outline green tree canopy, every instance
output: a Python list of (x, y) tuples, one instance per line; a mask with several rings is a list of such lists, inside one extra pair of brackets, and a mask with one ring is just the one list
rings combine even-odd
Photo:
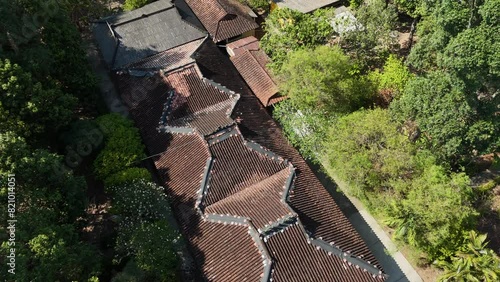
[(376, 70), (369, 74), (370, 79), (376, 84), (378, 89), (380, 93), (388, 93), (392, 98), (399, 95), (405, 87), (407, 82), (413, 77), (409, 70), (407, 66), (405, 66), (401, 60), (394, 55), (391, 54), (387, 59), (381, 71)]
[(392, 50), (397, 42), (397, 37), (395, 37), (393, 31), (397, 22), (397, 15), (395, 7), (391, 4), (387, 5), (385, 1), (381, 0), (365, 1), (358, 9), (355, 14), (357, 20), (362, 27), (345, 33), (341, 35), (341, 46), (362, 60), (368, 63), (379, 61), (379, 56), (383, 56), (390, 50)]
[(333, 30), (328, 21), (329, 10), (321, 9), (317, 10), (312, 14), (304, 14), (297, 11), (286, 8), (280, 8), (272, 11), (266, 19), (264, 27), (266, 32), (260, 42), (261, 48), (272, 58), (273, 62), (271, 66), (278, 71), (282, 64), (287, 58), (290, 51), (297, 50), (304, 47), (309, 48), (325, 42), (332, 33)]
[(391, 111), (396, 119), (401, 122), (410, 120), (415, 122), (424, 133), (423, 137), (429, 147), (438, 157), (440, 161), (456, 164), (471, 157), (475, 153), (488, 153), (497, 148), (500, 134), (498, 124), (498, 117), (491, 111), (492, 101), (484, 101), (467, 92), (465, 85), (461, 80), (454, 76), (443, 72), (433, 72), (424, 77), (417, 77), (408, 83), (401, 98), (391, 103)]
[(95, 172), (98, 178), (103, 180), (110, 176), (123, 170), (138, 163), (135, 163), (145, 156), (144, 151), (144, 145), (142, 144), (138, 129), (134, 127), (132, 121), (116, 113), (112, 113), (99, 117), (96, 121), (104, 134), (105, 140), (105, 146), (94, 161)]
[(370, 103), (370, 100), (375, 90), (369, 80), (359, 75), (356, 65), (343, 52), (339, 47), (320, 46), (310, 50), (299, 50), (288, 54), (289, 59), (284, 64), (279, 72), (280, 88), (282, 94), (287, 95), (295, 106), (299, 109), (316, 109), (334, 113), (348, 113)]
[(178, 259), (175, 249), (175, 244), (180, 238), (178, 233), (172, 229), (166, 220), (168, 214), (170, 214), (170, 207), (163, 188), (153, 183), (139, 179), (134, 181), (110, 187), (113, 197), (114, 212), (120, 216), (116, 245), (117, 257), (118, 261), (128, 258), (133, 258), (135, 264), (144, 272), (146, 276), (150, 277), (148, 281), (173, 281), (176, 274)]
[(425, 252), (429, 261), (447, 258), (453, 255), (456, 250), (461, 247), (461, 239), (464, 233), (475, 226), (475, 220), (478, 214), (472, 206), (472, 190), (470, 186), (470, 179), (463, 173), (447, 175), (446, 170), (440, 166), (427, 164), (421, 175), (415, 177), (411, 182), (408, 192), (404, 198), (400, 200), (394, 199), (392, 203), (387, 210), (387, 224), (396, 229), (395, 237)]
[[(79, 239), (77, 228), (75, 223), (84, 213), (86, 199), (85, 194), (85, 182), (83, 178), (74, 176), (71, 172), (62, 169), (62, 157), (42, 149), (34, 150), (27, 145), (24, 139), (11, 132), (0, 133), (0, 179), (7, 179), (8, 174), (15, 174), (16, 209), (17, 207), (16, 220), (16, 279), (20, 281), (33, 281), (37, 280), (50, 281), (84, 281), (100, 272), (100, 259), (94, 247), (83, 243)], [(0, 207), (7, 211), (7, 193), (6, 184), (0, 190)], [(10, 246), (3, 239), (0, 251), (3, 258), (9, 253)], [(2, 214), (0, 230), (4, 231), (7, 223), (6, 214)], [(0, 272), (3, 277), (7, 277), (6, 268), (1, 268)], [(3, 231), (0, 240), (6, 235)]]
[(330, 128), (323, 146), (325, 162), (340, 179), (348, 184), (348, 193), (359, 198), (367, 199), (367, 193), (390, 191), (404, 193), (406, 189), (402, 185), (411, 178), (418, 168), (413, 160), (414, 148), (405, 136), (397, 132), (397, 124), (391, 122), (389, 114), (386, 110), (375, 109), (373, 110), (361, 110), (340, 118)]
[(63, 92), (57, 87), (47, 89), (33, 80), (31, 74), (24, 71), (19, 65), (11, 63), (11, 60), (0, 60), (0, 131), (14, 131), (18, 134), (26, 137), (32, 134), (37, 134), (54, 132), (62, 126), (68, 124), (71, 120), (76, 103), (76, 99), (72, 96)]

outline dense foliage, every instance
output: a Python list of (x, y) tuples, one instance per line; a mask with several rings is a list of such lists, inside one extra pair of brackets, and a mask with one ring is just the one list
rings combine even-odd
[(401, 59), (397, 58), (395, 55), (391, 54), (387, 59), (382, 69), (382, 71), (376, 70), (369, 74), (370, 78), (377, 86), (378, 90), (382, 95), (386, 95), (389, 100), (399, 95), (404, 89), (407, 83), (412, 76), (407, 66), (405, 66)]
[[(62, 164), (62, 157), (42, 149), (33, 149), (20, 137), (11, 132), (0, 134), (0, 178), (6, 180), (9, 174), (15, 174), (16, 188), (16, 204), (18, 208), (16, 230), (16, 280), (21, 281), (31, 281), (39, 279), (46, 281), (68, 280), (87, 280), (100, 272), (99, 256), (95, 247), (82, 243), (79, 239), (77, 218), (81, 217), (84, 213), (85, 205), (85, 183), (83, 178), (74, 176), (70, 171), (61, 170)], [(7, 213), (2, 213), (1, 239), (2, 243), (0, 251), (3, 260), (11, 247), (7, 244), (5, 228)], [(2, 185), (0, 206), (7, 211), (7, 190), (6, 185)], [(6, 267), (2, 267), (2, 277), (9, 277)]]
[(363, 61), (363, 63), (369, 64), (378, 61), (380, 56), (384, 56), (388, 51), (393, 50), (396, 43), (397, 36), (395, 36), (394, 29), (397, 22), (397, 14), (395, 8), (392, 4), (387, 5), (385, 0), (374, 0), (370, 1), (365, 1), (355, 13), (358, 27), (350, 32), (346, 32), (341, 35), (341, 40), (340, 44), (349, 52)]
[(320, 46), (310, 50), (299, 50), (288, 54), (288, 60), (284, 63), (279, 72), (281, 79), (280, 87), (287, 95), (294, 104), (300, 109), (314, 109), (323, 110), (328, 112), (347, 113), (356, 110), (368, 103), (374, 91), (370, 81), (358, 74), (357, 66), (346, 56), (338, 46), (333, 47)]
[[(443, 278), (452, 281), (466, 281), (471, 273), (485, 281), (492, 275), (491, 268), (477, 266), (496, 261), (494, 254), (489, 250), (466, 257), (468, 241), (462, 239), (475, 229), (480, 214), (476, 207), (478, 201), (483, 201), (484, 193), (472, 187), (470, 177), (479, 156), (497, 151), (500, 147), (500, 125), (498, 85), (499, 31), (498, 0), (472, 1), (412, 1), (399, 0), (390, 2), (378, 1), (351, 1), (357, 21), (355, 28), (338, 34), (339, 38), (331, 41), (339, 46), (316, 46), (329, 39), (329, 34), (312, 44), (298, 44), (295, 35), (306, 29), (292, 12), (280, 9), (273, 11), (266, 22), (268, 34), (263, 40), (263, 48), (275, 62), (271, 66), (279, 81), (280, 93), (289, 99), (274, 106), (273, 115), (281, 124), (286, 135), (305, 157), (321, 163), (329, 174), (341, 183), (345, 192), (361, 199), (366, 206), (389, 227), (393, 229), (395, 238), (411, 246), (417, 257), (424, 258), (429, 262), (440, 260), (439, 266), (448, 270)], [(409, 26), (417, 26), (417, 44), (396, 44), (397, 35), (396, 28)], [(331, 11), (316, 12), (327, 22), (333, 18)], [(397, 12), (404, 13), (414, 18), (397, 17)], [(288, 27), (292, 36), (284, 32)], [(375, 108), (379, 105), (389, 109)]]
[(270, 7), (270, 1), (266, 0), (239, 0), (240, 2), (245, 4), (252, 8), (252, 9), (257, 10), (269, 11)]
[(178, 260), (174, 245), (179, 239), (179, 235), (171, 228), (166, 220), (167, 215), (170, 214), (169, 204), (164, 192), (164, 189), (150, 182), (142, 180), (134, 180), (134, 181), (119, 185), (108, 187), (114, 196), (113, 203), (113, 207), (114, 213), (120, 216), (117, 241), (116, 242), (117, 260), (119, 261), (132, 258), (134, 263), (144, 274), (146, 281), (171, 281), (175, 279)]
[(106, 187), (127, 183), (137, 179), (141, 179), (149, 181), (152, 181), (150, 172), (146, 169), (144, 168), (132, 167), (123, 170), (111, 175), (104, 180), (104, 183)]
[(464, 247), (449, 261), (438, 261), (436, 264), (446, 270), (439, 280), (440, 282), (451, 281), (492, 282), (500, 280), (500, 258), (490, 249), (486, 248), (486, 235), (478, 235), (475, 231), (470, 231), (465, 239)]
[(96, 121), (104, 134), (105, 140), (105, 145), (103, 149), (99, 154), (94, 162), (95, 172), (98, 178), (103, 180), (112, 175), (126, 169), (130, 166), (135, 165), (145, 156), (144, 151), (144, 145), (142, 144), (138, 129), (134, 127), (132, 121), (116, 113), (109, 114), (99, 117)]
[(60, 88), (54, 85), (52, 88), (46, 88), (39, 82), (35, 82), (30, 73), (25, 72), (19, 65), (13, 63), (9, 60), (0, 60), (0, 131), (13, 131), (22, 136), (27, 137), (37, 134), (37, 138), (42, 133), (54, 133), (61, 127), (69, 123), (73, 115), (73, 110), (77, 101), (75, 97), (62, 92)]
[(488, 153), (495, 149), (499, 144), (500, 130), (498, 126), (498, 117), (495, 117), (492, 111), (486, 111), (491, 101), (482, 101), (475, 98), (468, 91), (465, 84), (457, 77), (444, 72), (431, 72), (427, 75), (419, 77), (409, 81), (401, 98), (393, 102), (392, 111), (397, 120), (403, 122), (408, 120), (415, 121), (424, 133), (423, 138), (430, 148), (442, 162), (453, 164), (462, 163), (473, 155)]
[(279, 69), (281, 65), (287, 58), (288, 52), (304, 48), (309, 48), (325, 42), (334, 31), (329, 23), (327, 15), (330, 13), (326, 10), (318, 10), (311, 14), (304, 14), (297, 11), (286, 8), (282, 9), (275, 9), (267, 18), (264, 25), (265, 33), (260, 42), (262, 48), (273, 60), (271, 66), (275, 69)]
[[(100, 200), (108, 198), (102, 189), (102, 182), (93, 178), (92, 163), (95, 158), (96, 174), (108, 187), (130, 184), (137, 179), (152, 180), (149, 172), (142, 168), (133, 167), (145, 154), (137, 131), (129, 120), (117, 115), (106, 115), (94, 120), (97, 115), (97, 81), (88, 63), (80, 31), (88, 32), (89, 23), (104, 13), (104, 1), (79, 0), (55, 1), (0, 0), (0, 207), (6, 212), (8, 192), (5, 180), (15, 178), (16, 190), (16, 238), (14, 246), (8, 240), (7, 212), (0, 215), (0, 262), (5, 266), (11, 250), (15, 246), (16, 260), (15, 276), (7, 272), (8, 267), (0, 268), (0, 277), (18, 281), (98, 281), (102, 276), (107, 282), (118, 271), (130, 281), (176, 281), (177, 257), (170, 242), (178, 240), (178, 236), (165, 221), (168, 207), (163, 191), (150, 183), (136, 184), (133, 192), (124, 188), (112, 203), (118, 219), (132, 219), (136, 223), (130, 231), (119, 221), (117, 230), (107, 214), (106, 205), (95, 204), (96, 195)], [(139, 208), (137, 200), (143, 200), (142, 205), (146, 210), (154, 202), (156, 214), (141, 213), (141, 218), (133, 217), (133, 203)], [(112, 265), (111, 259), (115, 254), (121, 259), (128, 261), (122, 272), (123, 265)], [(126, 237), (127, 247), (115, 243)], [(139, 273), (124, 272), (135, 267)]]

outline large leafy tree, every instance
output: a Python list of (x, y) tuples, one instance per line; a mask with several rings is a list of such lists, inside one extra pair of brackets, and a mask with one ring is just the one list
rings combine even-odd
[(412, 143), (404, 136), (397, 131), (398, 124), (392, 121), (387, 110), (375, 109), (358, 111), (338, 119), (332, 127), (324, 144), (323, 156), (326, 169), (344, 183), (348, 193), (361, 199), (370, 209), (386, 218), (386, 223), (396, 230), (395, 237), (406, 242), (427, 254), (430, 260), (440, 257), (449, 257), (457, 250), (463, 232), (473, 227), (476, 213), (471, 204), (472, 191), (469, 185), (469, 179), (464, 173), (448, 175), (446, 169), (437, 165), (434, 157), (427, 151), (418, 149), (418, 145)]
[(279, 84), (282, 94), (287, 95), (295, 106), (299, 109), (317, 109), (333, 113), (348, 113), (370, 103), (370, 100), (374, 92), (374, 88), (371, 84), (369, 80), (359, 75), (356, 65), (343, 52), (339, 47), (320, 46), (310, 50), (300, 50), (290, 53), (287, 62), (283, 65), (279, 74), (280, 83)]
[(395, 7), (391, 4), (387, 5), (385, 1), (381, 0), (374, 0), (372, 1), (367, 1), (357, 10), (355, 15), (360, 26), (356, 29), (342, 34), (340, 43), (343, 47), (356, 56), (369, 64), (378, 61), (380, 56), (384, 56), (388, 51), (394, 49), (397, 37), (393, 31), (397, 22), (397, 15)]
[(367, 199), (369, 193), (383, 193), (384, 191), (405, 192), (404, 182), (410, 180), (417, 168), (413, 159), (414, 148), (407, 138), (397, 131), (397, 124), (392, 122), (387, 111), (380, 109), (361, 110), (340, 118), (331, 126), (323, 146), (324, 163), (336, 174), (339, 179), (348, 184), (348, 193), (359, 198)]
[[(31, 149), (22, 138), (10, 132), (0, 134), (0, 179), (7, 179), (7, 174), (15, 174), (16, 184), (16, 217), (18, 221), (16, 225), (16, 278), (20, 281), (29, 281), (40, 280), (47, 281), (86, 280), (100, 271), (100, 265), (99, 258), (94, 247), (80, 242), (75, 221), (84, 214), (85, 200), (85, 183), (82, 177), (76, 177), (70, 172), (62, 169), (62, 157), (41, 149), (35, 150)], [(7, 189), (3, 188), (0, 191), (2, 209), (7, 210)], [(10, 246), (4, 240), (0, 251), (3, 257), (9, 253)], [(5, 230), (7, 221), (3, 212), (0, 230)], [(2, 277), (8, 277), (6, 273), (2, 272)]]
[(0, 130), (4, 131), (8, 130), (13, 131), (23, 136), (29, 136), (32, 134), (39, 134), (43, 132), (54, 132), (59, 128), (69, 123), (73, 114), (73, 109), (76, 103), (76, 99), (71, 95), (64, 93), (56, 85), (52, 88), (46, 88), (40, 83), (34, 81), (30, 73), (26, 72), (18, 65), (13, 63), (9, 60), (0, 60)]
[(470, 179), (463, 173), (447, 175), (447, 171), (443, 167), (433, 164), (428, 158), (424, 163), (423, 172), (412, 180), (405, 197), (399, 200), (394, 199), (392, 203), (387, 210), (387, 223), (396, 230), (395, 237), (408, 243), (426, 253), (429, 261), (448, 258), (461, 246), (461, 239), (464, 233), (474, 227), (477, 213), (472, 206), (472, 190), (470, 186)]
[(97, 92), (97, 81), (91, 70), (82, 45), (82, 41), (77, 29), (70, 20), (68, 8), (73, 6), (70, 1), (66, 2), (51, 1), (24, 1), (18, 0), (12, 1), (0, 0), (1, 6), (9, 9), (0, 9), (0, 43), (3, 47), (0, 57), (6, 57), (19, 64), (22, 68), (31, 73), (34, 79), (43, 84), (44, 88), (53, 88), (54, 81), (64, 91), (79, 98), (83, 101), (90, 102), (94, 100)]
[(431, 72), (427, 76), (414, 78), (407, 85), (401, 98), (392, 103), (391, 110), (396, 119), (401, 122), (414, 121), (424, 133), (423, 137), (432, 151), (445, 163), (458, 164), (468, 159), (475, 154), (488, 153), (499, 147), (500, 130), (498, 126), (499, 118), (494, 113), (493, 105), (496, 103), (489, 99), (483, 100), (468, 92), (464, 83), (458, 77), (442, 72)]
[(474, 94), (486, 96), (494, 96), (499, 86), (499, 66), (500, 48), (499, 44), (500, 38), (500, 30), (498, 17), (500, 2), (496, 0), (474, 1), (455, 1), (445, 0), (438, 3), (429, 15), (425, 16), (418, 26), (417, 33), (419, 40), (412, 50), (408, 58), (408, 64), (420, 71), (426, 71), (439, 68), (456, 75), (466, 83), (466, 87)]
[(156, 184), (139, 179), (131, 182), (109, 187), (109, 189), (113, 195), (114, 213), (120, 216), (116, 246), (117, 258), (119, 261), (132, 258), (134, 262), (144, 274), (149, 280), (160, 281), (173, 281), (176, 275), (176, 268), (178, 263), (178, 259), (175, 250), (175, 243), (180, 239), (178, 233), (171, 228), (166, 219), (170, 212), (169, 204), (163, 188), (156, 185)]

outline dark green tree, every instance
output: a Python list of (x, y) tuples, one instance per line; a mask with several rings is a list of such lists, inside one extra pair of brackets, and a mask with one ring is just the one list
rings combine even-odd
[(401, 98), (393, 102), (391, 106), (391, 111), (396, 119), (402, 123), (406, 121), (414, 121), (424, 133), (422, 137), (441, 162), (456, 165), (464, 162), (476, 154), (489, 153), (499, 147), (499, 136), (498, 117), (490, 110), (493, 104), (491, 100), (482, 100), (467, 91), (465, 84), (455, 76), (442, 72), (433, 72), (424, 77), (417, 77), (408, 83)]
[(11, 60), (0, 60), (0, 114), (0, 131), (4, 131), (8, 130), (13, 131), (22, 136), (38, 135), (42, 133), (47, 133), (54, 132), (61, 127), (69, 123), (73, 115), (73, 109), (76, 104), (76, 99), (71, 95), (64, 93), (57, 87), (46, 89), (41, 84), (34, 81), (30, 73), (25, 72), (19, 65), (11, 63)]

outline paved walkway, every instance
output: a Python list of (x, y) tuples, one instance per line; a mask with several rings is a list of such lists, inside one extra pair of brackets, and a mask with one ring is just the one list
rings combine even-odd
[(387, 282), (422, 282), (423, 280), (399, 250), (382, 228), (366, 209), (362, 203), (357, 199), (346, 195), (337, 191), (337, 187), (341, 189), (347, 185), (335, 179), (336, 184), (331, 180), (324, 173), (320, 172), (319, 167), (313, 165), (312, 167), (319, 179), (333, 197), (341, 209), (348, 218), (354, 227), (366, 243), (368, 247), (373, 253), (383, 268), (385, 273), (389, 275)]

